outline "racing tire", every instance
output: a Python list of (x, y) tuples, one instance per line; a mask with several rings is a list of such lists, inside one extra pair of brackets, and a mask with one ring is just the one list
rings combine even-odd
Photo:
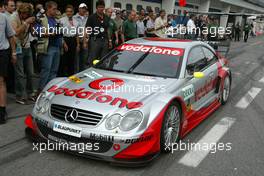
[(221, 94), (220, 101), (222, 105), (226, 104), (229, 98), (231, 89), (231, 81), (230, 76), (226, 76), (223, 81), (223, 88), (221, 92)]
[(172, 102), (167, 109), (164, 115), (164, 117), (161, 130), (160, 141), (160, 146), (161, 152), (166, 153), (172, 152), (171, 151), (172, 149), (174, 144), (175, 144), (180, 140), (181, 126), (182, 116), (182, 112), (180, 104), (177, 102)]

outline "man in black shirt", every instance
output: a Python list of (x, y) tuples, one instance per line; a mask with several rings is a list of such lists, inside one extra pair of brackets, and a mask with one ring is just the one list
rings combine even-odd
[(90, 47), (89, 48), (89, 52), (88, 65), (91, 66), (93, 62), (93, 60), (97, 59), (99, 60), (108, 53), (109, 43), (112, 43), (111, 39), (108, 39), (108, 35), (107, 30), (108, 32), (109, 22), (110, 18), (105, 15), (104, 12), (105, 8), (105, 4), (103, 0), (98, 0), (96, 3), (96, 13), (92, 14), (88, 19), (86, 25), (86, 32), (85, 34), (86, 42), (84, 42), (84, 48)]

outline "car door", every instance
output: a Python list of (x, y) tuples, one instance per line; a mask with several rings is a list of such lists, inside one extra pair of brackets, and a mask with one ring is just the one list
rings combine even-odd
[(217, 63), (218, 59), (214, 52), (209, 48), (205, 46), (202, 46), (203, 52), (204, 50), (205, 60), (205, 64), (203, 69), (200, 70), (205, 74), (207, 78), (204, 89), (206, 96), (205, 97), (207, 101), (205, 105), (206, 106), (214, 101), (217, 97), (217, 93), (216, 89), (218, 81), (218, 68)]
[(205, 99), (201, 97), (200, 91), (202, 87), (204, 87), (205, 84), (207, 79), (207, 75), (206, 75), (202, 78), (198, 79), (193, 77), (193, 73), (201, 71), (201, 67), (202, 62), (205, 57), (204, 52), (201, 46), (197, 46), (193, 48), (192, 48), (189, 53), (187, 57), (186, 72), (185, 76), (186, 82), (182, 90), (185, 103), (186, 103), (187, 107), (189, 107), (193, 110), (197, 111), (201, 108), (204, 103)]

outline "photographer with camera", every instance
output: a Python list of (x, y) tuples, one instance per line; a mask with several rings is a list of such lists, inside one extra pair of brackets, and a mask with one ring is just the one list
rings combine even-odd
[(48, 82), (56, 77), (58, 72), (60, 61), (60, 53), (62, 45), (62, 43), (65, 50), (68, 50), (67, 44), (63, 43), (62, 36), (59, 29), (60, 28), (60, 24), (58, 23), (56, 19), (57, 13), (57, 3), (53, 1), (49, 1), (45, 3), (45, 9), (46, 11), (45, 15), (41, 18), (40, 19), (39, 23), (36, 23), (34, 27), (34, 33), (38, 35), (37, 51), (38, 55), (41, 55), (41, 66), (40, 77), (39, 88), (38, 92), (39, 92), (45, 87)]
[(17, 13), (13, 13), (11, 16), (11, 24), (13, 28), (16, 33), (16, 47), (17, 61), (15, 65), (15, 84), (16, 102), (23, 105), (27, 103), (27, 99), (32, 100), (30, 101), (35, 101), (35, 99), (33, 93), (34, 89), (33, 88), (33, 62), (32, 53), (30, 45), (30, 37), (31, 27), (32, 25), (35, 21), (35, 17), (32, 17), (33, 13), (33, 8), (31, 4), (27, 3), (22, 3), (18, 9), (17, 8)]

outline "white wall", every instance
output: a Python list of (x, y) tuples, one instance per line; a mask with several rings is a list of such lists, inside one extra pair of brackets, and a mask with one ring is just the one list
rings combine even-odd
[(139, 0), (111, 0), (111, 7), (114, 7), (114, 3), (117, 2), (121, 3), (122, 6), (121, 9), (126, 9), (126, 4), (132, 4), (134, 10), (137, 10), (137, 5), (142, 5), (145, 10), (146, 10), (147, 5), (148, 6), (152, 7), (152, 9), (155, 13), (155, 7), (159, 7), (157, 8), (161, 9), (161, 4), (159, 3), (148, 2)]

